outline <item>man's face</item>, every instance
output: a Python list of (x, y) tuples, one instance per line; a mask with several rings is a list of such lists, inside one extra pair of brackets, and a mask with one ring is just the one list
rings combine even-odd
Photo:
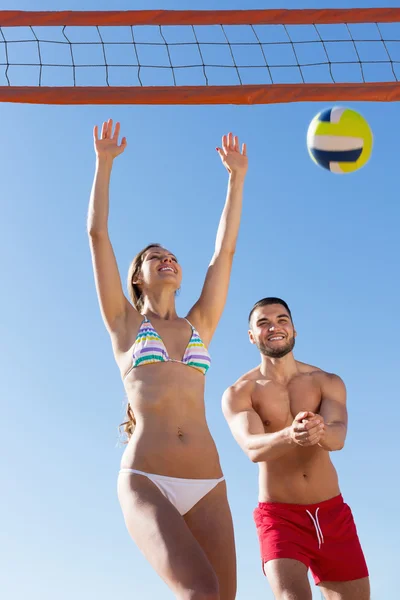
[(267, 357), (276, 358), (282, 358), (293, 350), (295, 343), (296, 332), (289, 314), (286, 308), (280, 304), (271, 304), (264, 306), (258, 307), (253, 313), (251, 318), (249, 334), (250, 342), (256, 345), (260, 352)]

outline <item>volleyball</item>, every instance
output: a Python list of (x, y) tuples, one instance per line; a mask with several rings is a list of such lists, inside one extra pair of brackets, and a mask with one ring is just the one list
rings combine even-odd
[(351, 109), (343, 107), (332, 107), (321, 112), (314, 117), (309, 126), (307, 136), (307, 145), (309, 153), (313, 161), (320, 166), (334, 173), (340, 174), (353, 172), (364, 166), (371, 156), (373, 143), (373, 135), (368, 123), (359, 113)]

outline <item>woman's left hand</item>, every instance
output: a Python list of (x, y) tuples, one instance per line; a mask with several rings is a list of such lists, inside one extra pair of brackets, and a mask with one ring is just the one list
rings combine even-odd
[(238, 137), (233, 135), (234, 134), (230, 133), (222, 137), (222, 148), (217, 147), (216, 149), (220, 156), (223, 164), (229, 173), (239, 175), (245, 177), (248, 166), (248, 160), (246, 150), (246, 144), (242, 143), (242, 149), (240, 150)]

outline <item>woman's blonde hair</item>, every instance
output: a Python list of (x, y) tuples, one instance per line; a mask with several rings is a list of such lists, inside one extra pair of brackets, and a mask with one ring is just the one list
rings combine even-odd
[(147, 251), (152, 248), (163, 248), (159, 243), (151, 243), (144, 248), (133, 258), (128, 271), (127, 286), (130, 299), (134, 307), (135, 307), (140, 313), (143, 307), (143, 303), (142, 292), (139, 285), (133, 282), (139, 279), (144, 258)]
[(132, 409), (130, 405), (129, 401), (127, 401), (126, 412), (126, 419), (119, 427), (120, 431), (122, 430), (126, 437), (125, 445), (129, 440), (133, 434), (136, 424), (136, 420)]
[[(140, 312), (143, 308), (143, 300), (141, 288), (138, 284), (133, 282), (138, 280), (145, 255), (148, 250), (152, 248), (161, 248), (162, 246), (157, 243), (151, 243), (144, 248), (133, 258), (128, 271), (127, 286), (130, 299), (134, 307)], [(133, 434), (136, 424), (136, 420), (132, 409), (128, 400), (126, 410), (126, 419), (120, 426), (128, 441)]]

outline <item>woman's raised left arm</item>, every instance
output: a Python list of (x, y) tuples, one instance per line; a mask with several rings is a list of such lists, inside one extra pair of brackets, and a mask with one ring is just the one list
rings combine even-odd
[(245, 178), (247, 172), (248, 162), (245, 143), (240, 150), (238, 137), (230, 133), (222, 137), (222, 148), (216, 148), (229, 175), (229, 180), (226, 200), (218, 227), (214, 253), (208, 268), (201, 294), (198, 300), (189, 312), (188, 317), (198, 328), (205, 342), (209, 343), (214, 333), (222, 314), (226, 301), (228, 291), (233, 259), (235, 251), (241, 217), (243, 190)]

